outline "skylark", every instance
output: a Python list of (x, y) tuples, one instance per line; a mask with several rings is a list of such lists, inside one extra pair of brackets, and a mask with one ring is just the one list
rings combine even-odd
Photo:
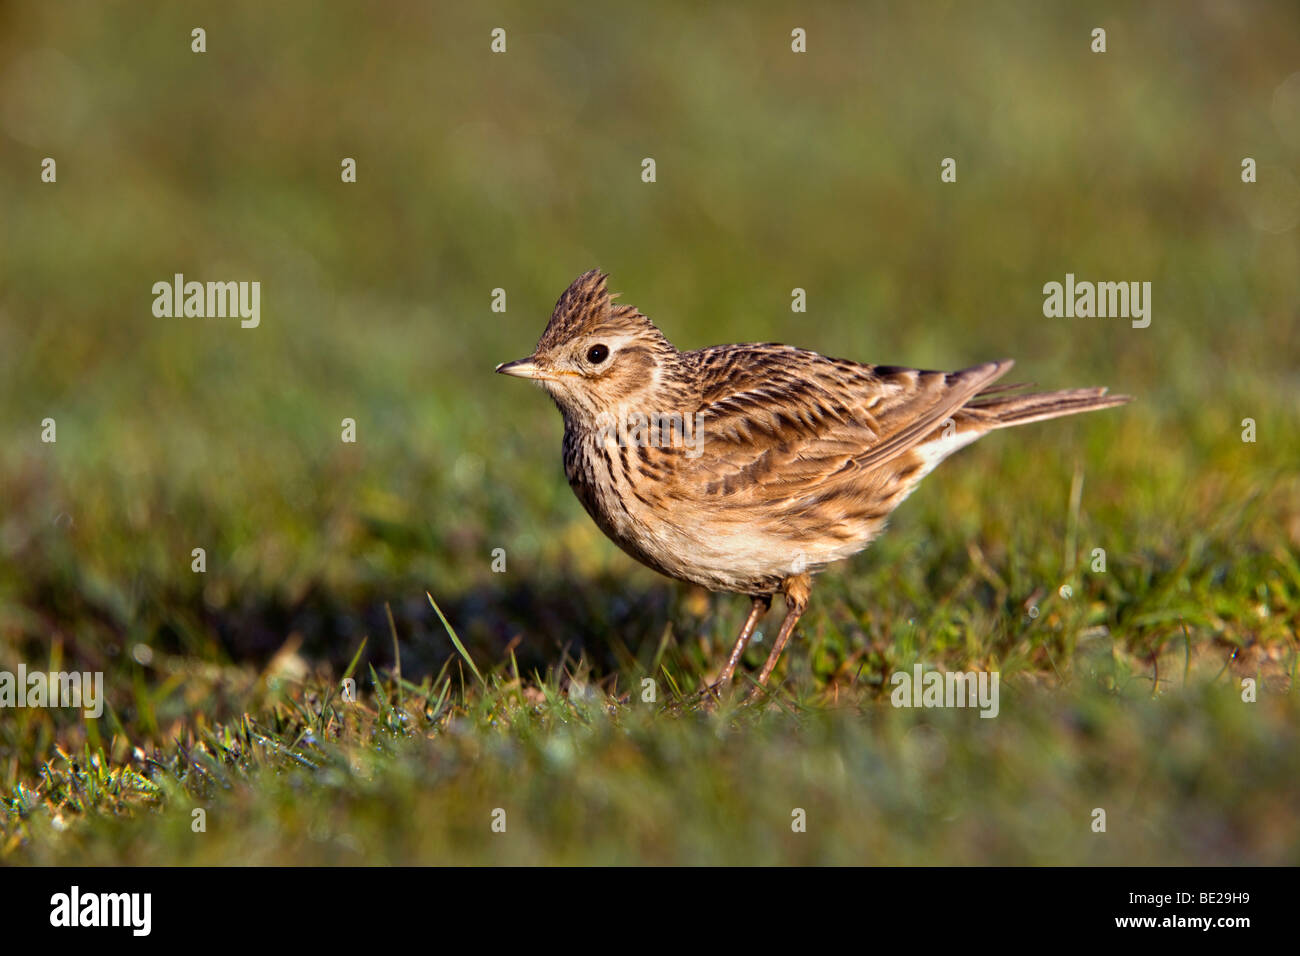
[(780, 344), (737, 344), (681, 352), (635, 307), (614, 304), (603, 274), (593, 270), (581, 276), (562, 294), (533, 355), (497, 366), (496, 372), (539, 381), (558, 406), (564, 420), (563, 461), (569, 484), (600, 529), (631, 556), (662, 574), (714, 590), (748, 595), (753, 605), (713, 689), (729, 684), (753, 632), (779, 591), (788, 610), (757, 680), (765, 685), (808, 602), (814, 573), (865, 548), (883, 529), (890, 514), (940, 461), (990, 430), (1119, 405), (1130, 400), (1095, 388), (1024, 394), (1011, 385), (992, 386), (1013, 364), (1007, 359), (950, 372), (862, 364)]

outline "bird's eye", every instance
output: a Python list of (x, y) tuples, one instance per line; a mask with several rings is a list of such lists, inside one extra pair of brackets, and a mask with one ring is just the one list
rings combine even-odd
[(604, 344), (596, 344), (590, 348), (587, 354), (587, 359), (590, 364), (597, 365), (605, 361), (609, 354), (609, 349)]

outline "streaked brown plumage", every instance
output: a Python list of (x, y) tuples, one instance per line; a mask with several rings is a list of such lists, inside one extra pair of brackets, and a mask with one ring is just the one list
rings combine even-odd
[[(752, 597), (753, 607), (717, 684), (729, 682), (759, 619), (780, 591), (788, 611), (758, 681), (765, 684), (807, 603), (813, 573), (866, 547), (883, 529), (889, 515), (944, 457), (993, 429), (1122, 404), (1130, 399), (1097, 388), (1026, 394), (991, 384), (1012, 366), (1010, 359), (947, 372), (861, 364), (779, 344), (725, 345), (681, 353), (635, 307), (613, 304), (604, 275), (591, 270), (564, 291), (533, 356), (498, 366), (498, 372), (538, 380), (554, 399), (564, 417), (563, 465), (572, 488), (597, 525), (631, 556), (666, 576)], [(637, 415), (684, 424), (681, 431), (656, 440)]]

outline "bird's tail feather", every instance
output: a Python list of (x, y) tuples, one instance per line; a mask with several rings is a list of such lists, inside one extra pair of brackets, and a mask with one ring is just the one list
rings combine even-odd
[(1108, 395), (1106, 388), (1085, 388), (984, 398), (982, 393), (961, 409), (970, 415), (972, 419), (990, 429), (1014, 426), (1089, 411), (1125, 404), (1133, 399), (1129, 395)]

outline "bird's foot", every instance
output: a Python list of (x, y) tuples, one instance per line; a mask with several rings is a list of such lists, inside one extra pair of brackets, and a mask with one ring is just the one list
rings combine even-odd
[(719, 679), (703, 687), (682, 700), (683, 709), (698, 710), (709, 712), (715, 711), (731, 685), (730, 680)]

